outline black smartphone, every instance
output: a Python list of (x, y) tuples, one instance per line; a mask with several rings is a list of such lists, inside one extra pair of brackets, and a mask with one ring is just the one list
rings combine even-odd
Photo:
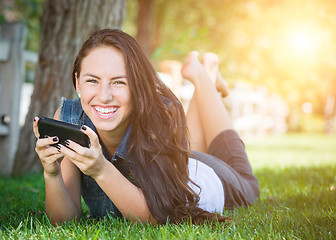
[(88, 148), (89, 146), (89, 139), (87, 135), (85, 134), (80, 130), (81, 126), (67, 123), (49, 118), (43, 117), (41, 117), (38, 122), (38, 128), (40, 136), (40, 138), (44, 138), (49, 137), (56, 136), (59, 138), (59, 142), (56, 144), (61, 143), (59, 144), (65, 145), (64, 142), (68, 139)]

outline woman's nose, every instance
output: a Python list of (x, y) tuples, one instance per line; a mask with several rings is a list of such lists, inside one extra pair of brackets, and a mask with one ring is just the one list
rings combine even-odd
[(110, 89), (110, 87), (106, 85), (102, 85), (102, 87), (100, 88), (98, 96), (99, 96), (100, 101), (106, 103), (104, 102), (108, 102), (112, 100), (113, 98), (113, 92), (111, 87)]

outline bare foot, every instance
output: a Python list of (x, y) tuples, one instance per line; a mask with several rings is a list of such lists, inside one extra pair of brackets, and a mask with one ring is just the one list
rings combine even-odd
[(219, 63), (218, 56), (215, 54), (211, 52), (205, 52), (207, 53), (203, 54), (202, 60), (202, 64), (203, 64), (211, 79), (211, 80), (215, 85), (218, 91), (221, 93), (222, 97), (226, 97), (229, 93), (229, 88), (227, 83), (221, 75), (219, 71), (218, 65)]
[(203, 54), (202, 59), (202, 63), (207, 71), (214, 85), (216, 82), (218, 67), (218, 63), (219, 61), (217, 55), (211, 52), (207, 52)]
[(196, 51), (191, 51), (187, 56), (185, 62), (182, 67), (181, 72), (182, 76), (190, 81), (195, 85), (196, 84), (195, 82), (197, 78), (201, 75), (208, 77), (209, 77), (207, 72), (205, 68), (198, 59), (199, 53)]

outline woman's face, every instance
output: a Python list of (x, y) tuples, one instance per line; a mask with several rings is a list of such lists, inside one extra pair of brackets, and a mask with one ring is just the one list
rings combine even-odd
[(131, 98), (126, 73), (125, 65), (123, 57), (120, 51), (114, 48), (102, 46), (92, 49), (86, 57), (82, 61), (80, 74), (76, 76), (76, 88), (81, 96), (81, 102), (83, 109), (92, 121), (96, 128), (101, 131), (109, 131), (122, 130), (126, 128), (129, 122), (129, 117), (131, 110)]

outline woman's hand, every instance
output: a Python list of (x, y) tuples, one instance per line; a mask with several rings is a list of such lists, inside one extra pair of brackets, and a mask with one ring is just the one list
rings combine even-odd
[[(131, 182), (116, 169), (114, 165), (109, 162), (104, 156), (102, 152), (102, 148), (99, 142), (99, 138), (95, 132), (87, 126), (83, 126), (82, 130), (89, 138), (91, 143), (90, 148), (83, 147), (75, 142), (69, 140), (65, 146), (61, 145), (61, 149), (59, 151), (64, 155), (66, 159), (71, 161), (75, 165), (77, 166), (80, 171), (96, 180), (98, 184), (104, 192), (111, 200), (126, 218), (135, 222), (140, 221), (142, 222), (149, 221), (154, 224), (157, 223), (156, 219), (151, 215), (145, 198), (141, 190)], [(112, 184), (118, 181), (118, 185)]]
[(39, 157), (43, 166), (45, 174), (47, 174), (50, 176), (55, 176), (59, 174), (60, 172), (60, 160), (65, 156), (61, 153), (60, 153), (56, 147), (50, 146), (53, 144), (58, 143), (59, 139), (55, 136), (53, 137), (43, 138), (38, 138), (40, 137), (38, 129), (38, 124), (39, 118), (35, 117), (33, 124), (33, 131), (37, 139), (35, 150)]
[(102, 149), (97, 134), (90, 128), (86, 126), (82, 126), (82, 131), (89, 137), (90, 141), (90, 148), (87, 148), (80, 145), (73, 141), (69, 140), (66, 141), (66, 147), (62, 145), (59, 151), (79, 168), (81, 172), (93, 178), (97, 177), (102, 172), (104, 165), (107, 161), (102, 152)]

